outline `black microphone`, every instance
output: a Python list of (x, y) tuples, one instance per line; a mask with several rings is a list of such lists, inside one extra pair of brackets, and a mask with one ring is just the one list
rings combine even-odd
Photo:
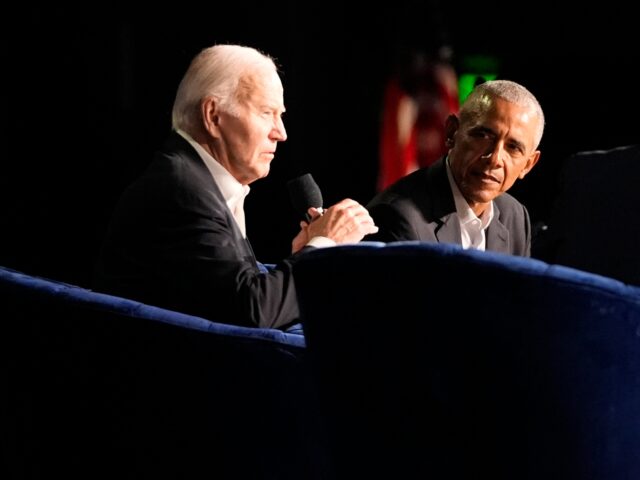
[(322, 210), (323, 201), (322, 194), (319, 187), (311, 175), (307, 173), (291, 180), (287, 181), (287, 186), (292, 204), (295, 210), (300, 216), (304, 217), (307, 222), (311, 222), (311, 218), (307, 211), (311, 206)]

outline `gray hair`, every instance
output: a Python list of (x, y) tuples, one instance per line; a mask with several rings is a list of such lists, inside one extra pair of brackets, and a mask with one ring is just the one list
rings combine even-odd
[(534, 149), (538, 147), (543, 134), (545, 123), (544, 115), (541, 107), (538, 101), (531, 92), (521, 85), (515, 82), (507, 80), (494, 80), (481, 83), (473, 89), (460, 109), (460, 119), (477, 116), (482, 110), (484, 103), (482, 99), (487, 96), (501, 98), (522, 107), (528, 108), (534, 111), (538, 119), (536, 134), (534, 140)]
[(201, 51), (192, 61), (180, 83), (177, 92), (172, 111), (172, 128), (176, 130), (181, 129), (190, 134), (196, 130), (201, 122), (200, 104), (203, 99), (209, 97), (214, 97), (222, 110), (231, 114), (235, 114), (242, 92), (256, 75), (278, 71), (273, 59), (253, 48), (237, 45), (215, 45)]

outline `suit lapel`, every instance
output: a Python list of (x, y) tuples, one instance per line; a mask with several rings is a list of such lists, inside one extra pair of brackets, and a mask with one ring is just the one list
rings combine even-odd
[(488, 250), (505, 253), (511, 253), (509, 242), (510, 238), (509, 232), (505, 225), (500, 222), (500, 211), (496, 202), (494, 202), (494, 214), (493, 219), (486, 231), (486, 250)]
[(165, 146), (167, 148), (178, 153), (195, 173), (201, 183), (206, 186), (211, 199), (211, 209), (223, 212), (227, 223), (233, 232), (234, 239), (234, 243), (238, 249), (238, 253), (246, 260), (257, 265), (257, 261), (252, 248), (247, 238), (245, 238), (235, 220), (220, 190), (211, 173), (202, 159), (189, 142), (176, 132), (172, 132)]
[(434, 231), (437, 241), (441, 243), (461, 243), (461, 232), (459, 224), (456, 214), (455, 204), (447, 176), (444, 158), (440, 158), (427, 172), (427, 181), (429, 185), (427, 189), (431, 197), (429, 202), (431, 206), (430, 218), (433, 218), (438, 224)]
[(461, 240), (461, 232), (459, 222), (454, 214), (450, 214), (440, 218), (438, 227), (435, 229), (434, 233), (439, 243), (456, 243), (460, 244)]

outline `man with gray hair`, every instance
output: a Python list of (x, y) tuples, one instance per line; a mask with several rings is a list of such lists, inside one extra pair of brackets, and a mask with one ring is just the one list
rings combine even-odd
[(366, 240), (392, 241), (411, 240), (460, 244), (465, 248), (494, 251), (530, 257), (531, 241), (531, 226), (527, 209), (507, 192), (517, 180), (524, 178), (540, 159), (538, 147), (544, 130), (544, 114), (537, 99), (523, 86), (509, 80), (495, 80), (480, 84), (472, 91), (462, 106), (459, 115), (450, 115), (445, 122), (447, 155), (430, 166), (411, 173), (375, 196), (366, 206), (379, 229), (377, 234), (366, 236)]
[(377, 230), (366, 209), (354, 200), (346, 199), (322, 211), (311, 207), (307, 213), (311, 220), (301, 223), (301, 230), (292, 242), (292, 254), (270, 270), (261, 269), (246, 237), (243, 204), (251, 183), (268, 175), (278, 143), (288, 139), (282, 118), (284, 111), (283, 87), (273, 60), (255, 49), (237, 45), (216, 45), (200, 52), (192, 61), (178, 88), (172, 112), (173, 131), (148, 168), (124, 193), (116, 207), (96, 269), (96, 289), (159, 306), (231, 324), (276, 328), (285, 328), (298, 320), (298, 308), (291, 268), (303, 250), (315, 247), (357, 242)]

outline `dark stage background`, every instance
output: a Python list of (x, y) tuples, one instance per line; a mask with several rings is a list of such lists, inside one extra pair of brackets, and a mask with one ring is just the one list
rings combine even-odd
[[(569, 154), (580, 150), (603, 149), (637, 142), (639, 100), (637, 92), (638, 44), (635, 17), (614, 2), (604, 2), (596, 9), (561, 13), (538, 4), (464, 7), (461, 3), (397, 1), (386, 7), (346, 6), (336, 1), (222, 4), (181, 2), (172, 8), (115, 6), (100, 2), (79, 7), (21, 5), (5, 16), (2, 50), (3, 75), (1, 239), (0, 264), (86, 286), (108, 218), (119, 193), (151, 159), (152, 153), (170, 130), (170, 111), (176, 87), (191, 58), (201, 49), (216, 43), (240, 43), (256, 47), (275, 57), (281, 66), (288, 111), (285, 118), (290, 140), (280, 146), (269, 177), (253, 184), (247, 203), (248, 232), (260, 260), (272, 262), (286, 255), (298, 226), (285, 189), (286, 180), (309, 171), (321, 185), (327, 205), (347, 196), (366, 204), (375, 192), (382, 91), (400, 53), (413, 49), (427, 51), (443, 43), (452, 46), (454, 67), (468, 54), (490, 55), (500, 60), (499, 77), (520, 81), (538, 96), (548, 118), (540, 165), (512, 192), (528, 206), (534, 221), (545, 219), (549, 212), (560, 162)], [(613, 181), (625, 172), (613, 172), (602, 181)]]

